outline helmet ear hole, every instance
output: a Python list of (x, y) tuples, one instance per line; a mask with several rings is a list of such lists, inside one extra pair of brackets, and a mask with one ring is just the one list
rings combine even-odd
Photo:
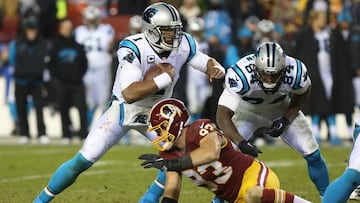
[(159, 42), (160, 38), (160, 33), (159, 33), (155, 30), (145, 30), (145, 34), (146, 38), (148, 38), (149, 41), (152, 42), (156, 43)]

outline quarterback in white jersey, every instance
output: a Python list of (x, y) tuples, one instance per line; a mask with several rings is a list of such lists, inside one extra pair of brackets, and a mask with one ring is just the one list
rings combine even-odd
[(86, 88), (86, 99), (88, 107), (88, 112), (89, 116), (88, 121), (89, 125), (91, 124), (93, 115), (97, 107), (104, 109), (109, 98), (109, 94), (111, 85), (111, 71), (112, 57), (111, 53), (115, 37), (115, 32), (113, 27), (109, 24), (100, 23), (100, 9), (91, 5), (86, 7), (83, 13), (84, 25), (79, 25), (74, 31), (76, 41), (84, 46), (86, 52), (88, 63), (88, 68), (84, 77), (84, 81)]
[(144, 75), (151, 66), (163, 62), (171, 63), (174, 67), (175, 77), (165, 88), (155, 94), (134, 102), (135, 106), (147, 107), (151, 107), (160, 100), (171, 97), (176, 82), (179, 78), (179, 74), (182, 67), (188, 63), (202, 72), (206, 71), (207, 64), (210, 58), (208, 55), (198, 51), (194, 38), (187, 33), (183, 33), (181, 42), (176, 50), (171, 51), (170, 55), (163, 58), (151, 47), (146, 38), (144, 33), (137, 34), (127, 37), (122, 41), (120, 42), (117, 54), (120, 64), (117, 70), (116, 76), (113, 88), (113, 93), (119, 100), (122, 104), (126, 100), (121, 92), (134, 82), (141, 81)]
[[(52, 200), (56, 194), (60, 193), (74, 182), (81, 173), (90, 167), (98, 160), (113, 146), (131, 129), (136, 130), (143, 134), (147, 134), (150, 139), (156, 137), (156, 133), (151, 134), (147, 132), (148, 122), (147, 117), (151, 107), (156, 103), (162, 99), (168, 98), (172, 96), (173, 88), (179, 76), (180, 69), (188, 63), (201, 71), (206, 72), (210, 80), (213, 78), (220, 78), (224, 77), (224, 68), (214, 59), (198, 51), (196, 43), (193, 37), (186, 33), (181, 32), (182, 25), (179, 13), (171, 4), (160, 2), (151, 5), (144, 11), (143, 18), (143, 33), (127, 37), (119, 45), (119, 49), (117, 53), (119, 62), (119, 66), (117, 71), (112, 93), (112, 97), (107, 109), (101, 117), (95, 123), (91, 129), (80, 151), (71, 159), (66, 162), (58, 168), (46, 186), (34, 201), (37, 203), (48, 202)], [(166, 71), (150, 80), (143, 80), (144, 75), (151, 65), (165, 61), (172, 64), (173, 68), (164, 69)]]
[(267, 42), (260, 45), (257, 49), (255, 53), (242, 58), (235, 64), (228, 69), (225, 78), (225, 88), (219, 100), (217, 112), (217, 122), (219, 126), (230, 139), (236, 143), (241, 151), (254, 156), (258, 156), (259, 150), (247, 140), (254, 134), (261, 133), (274, 137), (280, 137), (291, 147), (304, 157), (308, 164), (309, 175), (322, 196), (329, 182), (329, 177), (327, 167), (320, 153), (319, 147), (311, 130), (311, 128), (306, 118), (300, 109), (305, 102), (310, 93), (311, 85), (311, 81), (308, 75), (306, 67), (302, 62), (292, 57), (285, 55), (279, 44), (272, 42)]

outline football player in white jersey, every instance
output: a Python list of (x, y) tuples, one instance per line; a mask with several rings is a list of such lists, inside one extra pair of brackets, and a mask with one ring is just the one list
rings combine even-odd
[(329, 176), (327, 167), (324, 159), (322, 158), (319, 147), (313, 134), (309, 123), (300, 109), (307, 99), (310, 93), (311, 85), (311, 81), (308, 75), (306, 66), (300, 61), (290, 56), (286, 56), (279, 44), (272, 42), (267, 42), (259, 45), (255, 53), (246, 56), (242, 58), (235, 64), (228, 69), (225, 78), (225, 88), (219, 100), (217, 112), (217, 124), (232, 141), (238, 145), (239, 149), (243, 152), (257, 157), (259, 151), (256, 147), (247, 141), (256, 131), (272, 137), (280, 137), (291, 147), (304, 157), (307, 163), (309, 175), (321, 197), (329, 183)]
[[(160, 2), (151, 5), (146, 8), (143, 14), (143, 33), (129, 36), (119, 43), (119, 48), (117, 52), (119, 63), (112, 92), (112, 97), (107, 109), (104, 113), (95, 123), (91, 129), (80, 151), (73, 157), (61, 165), (55, 172), (46, 186), (34, 200), (35, 203), (50, 202), (54, 197), (72, 184), (81, 173), (89, 168), (98, 160), (127, 133), (130, 129), (134, 129), (145, 135), (151, 140), (156, 137), (156, 133), (147, 132), (147, 117), (150, 110), (153, 105), (162, 99), (171, 97), (173, 89), (178, 78), (181, 67), (189, 63), (194, 67), (207, 74), (210, 80), (224, 77), (224, 69), (216, 60), (201, 52), (197, 48), (196, 42), (192, 36), (182, 32), (182, 25), (179, 13), (171, 4)], [(169, 68), (159, 75), (150, 80), (143, 81), (144, 74), (152, 65), (165, 61), (172, 64), (174, 68)]]
[(88, 107), (88, 124), (91, 125), (94, 114), (97, 108), (104, 110), (105, 107), (110, 95), (110, 90), (112, 78), (111, 73), (112, 57), (111, 53), (115, 39), (115, 32), (113, 27), (109, 24), (100, 23), (100, 9), (95, 6), (91, 5), (84, 9), (83, 14), (83, 18), (84, 24), (77, 27), (74, 31), (76, 41), (81, 44), (84, 45), (88, 61), (88, 68), (84, 77), (84, 81), (86, 88), (86, 99)]
[(355, 126), (353, 132), (353, 147), (349, 158), (348, 165), (346, 169), (343, 174), (333, 181), (327, 188), (322, 201), (324, 203), (343, 203), (347, 202), (348, 198), (355, 200), (359, 200), (358, 197), (360, 181), (360, 142), (359, 138), (360, 128), (360, 117), (358, 117), (355, 123)]

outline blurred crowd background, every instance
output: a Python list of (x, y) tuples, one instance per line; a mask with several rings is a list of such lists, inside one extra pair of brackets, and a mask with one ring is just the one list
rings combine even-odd
[[(313, 131), (320, 143), (329, 141), (333, 145), (341, 145), (346, 142), (351, 142), (352, 125), (354, 116), (360, 106), (360, 0), (171, 0), (165, 1), (177, 7), (183, 19), (183, 30), (190, 33), (197, 39), (200, 49), (219, 60), (227, 69), (242, 57), (253, 52), (259, 43), (267, 41), (276, 41), (282, 46), (286, 54), (299, 59), (307, 66), (313, 84), (311, 97), (304, 108), (304, 113), (309, 116)], [(67, 76), (79, 74), (78, 80), (83, 80), (83, 75), (76, 73), (61, 75), (56, 71), (57, 65), (52, 57), (59, 46), (59, 36), (67, 36), (67, 31), (74, 37), (76, 42), (84, 46), (87, 57), (87, 67), (83, 74), (92, 70), (94, 60), (100, 61), (105, 58), (90, 58), (86, 43), (79, 41), (75, 31), (82, 26), (92, 26), (107, 25), (109, 32), (104, 32), (104, 38), (109, 38), (109, 49), (104, 49), (112, 58), (105, 69), (110, 69), (108, 79), (97, 78), (94, 80), (104, 80), (106, 94), (102, 95), (106, 101), (110, 95), (111, 83), (117, 68), (116, 50), (118, 42), (128, 35), (141, 32), (142, 12), (148, 5), (159, 1), (132, 0), (0, 0), (0, 76), (4, 79), (5, 89), (0, 97), (8, 110), (0, 112), (7, 112), (12, 120), (10, 136), (28, 137), (18, 141), (23, 144), (29, 143), (29, 138), (37, 138), (41, 144), (49, 144), (53, 135), (49, 135), (47, 126), (52, 125), (48, 119), (42, 115), (44, 107), (52, 115), (61, 114), (61, 136), (63, 144), (70, 144), (73, 136), (83, 139), (93, 120), (95, 108), (89, 109), (89, 103), (97, 103), (88, 98), (75, 98), (76, 102), (84, 99), (84, 103), (74, 102), (63, 105), (70, 97), (75, 87), (80, 91), (75, 94), (81, 95), (83, 82), (76, 83)], [(206, 117), (215, 122), (217, 100), (222, 91), (223, 81), (218, 79), (209, 85), (205, 77), (196, 71), (184, 69), (181, 79), (177, 85), (174, 97), (182, 99), (189, 108), (193, 118)], [(36, 31), (36, 39), (40, 39), (44, 46), (37, 48), (46, 52), (37, 59), (43, 64), (44, 68), (40, 70), (41, 78), (23, 78), (14, 64), (27, 64), (19, 56), (12, 58), (12, 53), (21, 50), (21, 46), (14, 46), (16, 51), (12, 51), (12, 42), (29, 41), (28, 29)], [(36, 134), (30, 135), (26, 118), (33, 109), (36, 111)], [(138, 137), (131, 131), (128, 137), (122, 140), (122, 144), (148, 144)], [(338, 114), (345, 118), (346, 128), (339, 137)], [(79, 114), (73, 115), (66, 114), (73, 106), (77, 107)], [(324, 122), (326, 127), (326, 136), (319, 135)], [(104, 108), (104, 103), (93, 107)], [(86, 108), (86, 123), (84, 119), (84, 108)], [(271, 144), (272, 140), (265, 140), (266, 144)], [(85, 81), (85, 89), (90, 88)], [(31, 56), (33, 61), (37, 60), (35, 56)], [(73, 86), (68, 87), (70, 79)], [(63, 92), (67, 88), (71, 92)], [(329, 139), (334, 136), (339, 139)], [(31, 42), (25, 46), (32, 46)]]

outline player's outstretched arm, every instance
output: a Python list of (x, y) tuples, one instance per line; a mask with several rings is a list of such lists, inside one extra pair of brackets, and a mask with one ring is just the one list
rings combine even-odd
[(212, 82), (212, 79), (220, 79), (224, 77), (225, 75), (225, 70), (223, 66), (213, 58), (209, 58), (208, 62), (207, 63), (207, 68), (206, 73), (208, 76), (210, 82)]
[(186, 169), (190, 169), (201, 165), (206, 164), (219, 159), (220, 155), (221, 147), (221, 137), (214, 131), (203, 137), (200, 142), (200, 147), (193, 151), (191, 153), (176, 159), (170, 159), (172, 160), (165, 159), (160, 156), (156, 154), (143, 154), (138, 158), (145, 161), (140, 165), (146, 168), (156, 168), (165, 171), (175, 171), (179, 172)]

